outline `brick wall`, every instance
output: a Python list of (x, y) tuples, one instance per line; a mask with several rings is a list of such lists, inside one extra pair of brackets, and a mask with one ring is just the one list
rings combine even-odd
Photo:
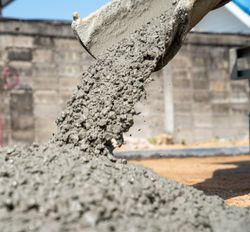
[[(229, 48), (243, 46), (249, 43), (250, 36), (212, 35), (190, 34), (185, 44), (179, 53), (167, 68), (153, 75), (154, 80), (147, 88), (148, 97), (136, 106), (137, 110), (142, 112), (135, 120), (135, 124), (129, 133), (133, 136), (148, 138), (166, 132), (172, 134), (177, 141), (196, 141), (218, 137), (229, 138), (244, 137), (248, 132), (248, 86), (246, 81), (231, 82), (228, 69), (229, 61)], [(89, 65), (92, 59), (81, 47), (74, 37), (72, 33), (68, 22), (22, 21), (2, 20), (0, 24), (0, 122), (0, 138), (4, 139), (4, 144), (42, 142), (47, 140), (51, 134), (56, 131), (55, 120), (65, 105), (66, 101), (72, 93), (82, 73)]]

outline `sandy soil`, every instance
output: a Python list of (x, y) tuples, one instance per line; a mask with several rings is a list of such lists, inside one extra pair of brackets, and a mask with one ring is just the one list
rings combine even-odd
[(230, 205), (235, 205), (241, 207), (250, 207), (250, 156), (236, 156), (234, 157), (213, 157), (197, 158), (193, 157), (187, 158), (170, 158), (150, 160), (132, 161), (130, 162), (142, 164), (147, 167), (150, 168), (162, 176), (172, 179), (184, 184), (192, 186), (203, 191), (209, 195), (217, 195), (221, 197)]

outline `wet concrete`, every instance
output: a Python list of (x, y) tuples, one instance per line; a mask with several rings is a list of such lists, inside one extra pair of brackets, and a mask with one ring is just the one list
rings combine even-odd
[(7, 232), (20, 231), (120, 231), (225, 231), (249, 231), (250, 226), (249, 209), (242, 209), (227, 206), (221, 198), (208, 196), (197, 190), (160, 177), (139, 165), (125, 164), (121, 162), (112, 162), (105, 156), (98, 157), (82, 153), (79, 148), (69, 145), (61, 147), (51, 144), (42, 146), (35, 145), (26, 149), (13, 149), (6, 152), (2, 151), (0, 155), (0, 163), (1, 167), (0, 176), (0, 219), (1, 231)]
[(166, 53), (170, 58), (180, 49), (181, 43), (187, 32), (189, 21), (188, 9), (183, 4), (175, 10), (174, 17), (167, 12), (159, 17), (153, 20), (117, 45), (112, 48), (92, 65), (89, 68), (87, 72), (83, 74), (82, 80), (70, 101), (68, 102), (68, 106), (57, 121), (58, 129), (58, 133), (54, 139), (62, 145), (67, 144), (73, 144), (76, 146), (80, 146), (82, 151), (95, 154), (106, 155), (112, 153), (115, 144), (119, 146), (123, 143), (123, 133), (127, 132), (133, 124), (133, 116), (137, 114), (135, 110), (135, 105), (145, 94), (144, 87), (150, 80), (150, 74), (157, 69), (163, 56), (166, 63)]
[(175, 14), (175, 18), (169, 19), (167, 14), (156, 18), (116, 46), (111, 49), (98, 60), (91, 65), (87, 72), (83, 74), (82, 81), (58, 121), (58, 132), (49, 143), (42, 145), (35, 145), (25, 148), (7, 148), (0, 151), (0, 219), (1, 231), (11, 232), (36, 231), (160, 231), (249, 231), (250, 225), (249, 209), (240, 209), (226, 206), (222, 199), (205, 195), (200, 191), (194, 189), (160, 177), (149, 170), (137, 165), (127, 164), (125, 160), (114, 158), (112, 154), (115, 146), (122, 144), (123, 140), (122, 134), (127, 131), (133, 124), (133, 116), (138, 113), (134, 111), (134, 105), (144, 94), (144, 87), (150, 80), (150, 74), (157, 69), (162, 57), (169, 53), (169, 59), (177, 52), (189, 23), (189, 16), (184, 6), (180, 7)]

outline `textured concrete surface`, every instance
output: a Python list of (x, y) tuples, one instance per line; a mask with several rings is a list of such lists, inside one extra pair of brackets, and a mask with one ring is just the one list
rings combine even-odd
[(207, 196), (202, 192), (197, 190), (160, 177), (149, 170), (137, 165), (112, 162), (103, 156), (97, 158), (71, 146), (58, 147), (52, 144), (39, 146), (35, 145), (25, 149), (13, 148), (0, 152), (0, 218), (1, 230), (5, 232), (14, 232), (29, 231), (33, 232), (44, 231), (60, 232), (65, 231), (126, 231), (130, 232), (149, 231), (195, 231), (200, 232), (214, 231), (218, 232), (225, 231), (235, 231), (248, 232), (250, 224), (249, 209), (242, 209), (228, 206), (218, 197)]

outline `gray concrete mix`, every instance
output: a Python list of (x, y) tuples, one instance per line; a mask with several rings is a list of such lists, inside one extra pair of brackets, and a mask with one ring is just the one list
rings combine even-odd
[(116, 159), (112, 156), (115, 144), (120, 145), (123, 141), (122, 134), (128, 130), (133, 125), (134, 105), (145, 95), (144, 87), (150, 80), (150, 74), (157, 69), (157, 65), (167, 52), (174, 54), (179, 48), (189, 22), (189, 16), (184, 8), (179, 8), (174, 19), (170, 20), (166, 15), (156, 18), (116, 46), (111, 49), (92, 65), (83, 75), (81, 83), (77, 88), (66, 109), (58, 120), (58, 133), (46, 144), (41, 145), (35, 144), (26, 148), (15, 147), (2, 149), (0, 153), (0, 230), (6, 232), (43, 231), (75, 231), (132, 231), (241, 231), (245, 232), (250, 231), (250, 210), (226, 206), (221, 198), (208, 196), (197, 190), (160, 177), (149, 170), (137, 165), (127, 164), (126, 160)]
[(14, 148), (0, 152), (0, 226), (2, 232), (40, 231), (44, 232), (75, 231), (85, 231), (89, 232), (100, 231), (125, 231), (129, 232), (142, 231), (152, 232), (157, 231), (197, 231), (201, 232), (206, 231), (239, 231), (243, 232), (249, 231), (250, 225), (249, 209), (242, 209), (228, 206), (218, 197), (207, 196), (197, 190), (160, 177), (141, 166), (124, 163), (120, 161), (112, 162), (105, 156), (98, 157), (81, 152), (79, 148), (72, 145), (58, 146), (54, 144), (35, 145), (25, 149)]
[(182, 7), (176, 8), (175, 17), (168, 12), (155, 19), (135, 32), (131, 36), (112, 48), (93, 64), (89, 68), (87, 72), (83, 74), (82, 80), (70, 101), (68, 102), (68, 106), (57, 121), (58, 129), (58, 133), (54, 139), (62, 144), (70, 143), (81, 147), (82, 151), (98, 154), (110, 154), (114, 148), (111, 141), (118, 145), (123, 144), (123, 133), (128, 131), (133, 124), (133, 116), (137, 114), (134, 108), (135, 104), (145, 95), (144, 87), (150, 80), (151, 73), (157, 69), (163, 57), (165, 63), (166, 54), (169, 54), (169, 61), (180, 47), (183, 39), (187, 32), (190, 18), (188, 14), (189, 10), (184, 7), (184, 5), (179, 5)]

